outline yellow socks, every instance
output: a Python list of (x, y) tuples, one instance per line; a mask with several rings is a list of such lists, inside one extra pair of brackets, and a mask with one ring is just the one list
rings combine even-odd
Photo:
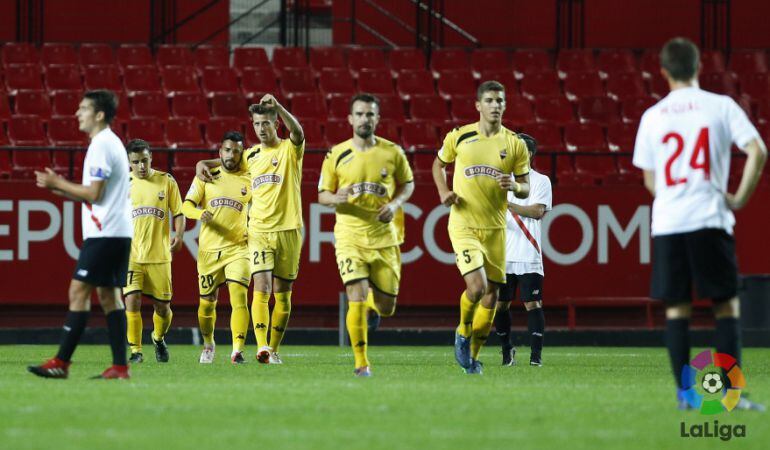
[(213, 335), (215, 327), (216, 315), (216, 301), (211, 301), (201, 298), (199, 303), (198, 314), (199, 325), (204, 342), (204, 344), (211, 345), (215, 344)]
[(268, 345), (267, 338), (268, 327), (270, 319), (268, 301), (269, 303), (270, 293), (254, 290), (252, 304), (251, 315), (258, 348)]
[(349, 308), (346, 317), (346, 323), (355, 360), (355, 368), (369, 366), (369, 362), (367, 358), (367, 327), (366, 316), (367, 306), (365, 302), (349, 302)]
[(271, 320), (271, 327), (269, 344), (273, 351), (277, 352), (283, 338), (289, 320), (291, 309), (291, 299), (292, 291), (286, 292), (278, 292), (274, 293), (275, 303), (272, 313)]
[(480, 304), (480, 301), (473, 317), (472, 325), (471, 346), (471, 359), (477, 359), (481, 348), (486, 341), (490, 332), (493, 323), (495, 312), (495, 307), (489, 308), (489, 309)]
[(471, 337), (472, 325), (474, 323), (475, 319), (474, 313), (477, 307), (478, 303), (474, 303), (467, 297), (467, 293), (463, 291), (460, 304), (460, 324), (457, 329), (459, 334), (465, 337)]
[(161, 316), (156, 312), (154, 310), (153, 317), (153, 323), (154, 327), (152, 337), (156, 341), (160, 341), (164, 338), (168, 331), (170, 327), (173, 315), (172, 310), (171, 312), (170, 308), (165, 316)]
[(230, 326), (232, 334), (233, 351), (242, 351), (245, 345), (245, 341), (248, 331), (250, 318), (247, 303), (247, 287), (234, 282), (228, 282), (228, 288), (232, 310), (231, 313)]
[(143, 325), (140, 311), (134, 312), (126, 310), (127, 326), (127, 338), (131, 353), (142, 352), (142, 335)]

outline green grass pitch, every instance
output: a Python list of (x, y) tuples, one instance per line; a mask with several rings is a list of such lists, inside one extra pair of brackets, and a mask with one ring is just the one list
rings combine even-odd
[[(88, 380), (108, 365), (108, 346), (83, 346), (77, 350), (69, 380), (44, 380), (26, 373), (26, 365), (40, 362), (56, 352), (53, 346), (0, 346), (0, 448), (9, 450), (38, 449), (280, 449), (518, 449), (529, 448), (562, 450), (608, 448), (659, 450), (667, 448), (768, 448), (770, 415), (752, 412), (734, 412), (705, 417), (697, 412), (681, 412), (675, 409), (673, 381), (663, 348), (545, 348), (543, 367), (500, 367), (496, 348), (484, 349), (485, 373), (481, 376), (466, 376), (454, 363), (451, 347), (374, 347), (369, 350), (375, 376), (366, 380), (352, 377), (352, 356), (349, 348), (290, 346), (282, 350), (283, 366), (259, 366), (250, 347), (248, 365), (234, 366), (229, 363), (229, 347), (222, 345), (212, 366), (198, 365), (199, 349), (192, 346), (171, 346), (171, 363), (156, 364), (151, 347), (145, 348), (146, 362), (134, 368), (131, 381)], [(770, 349), (746, 349), (744, 371), (753, 400), (770, 402)], [(721, 424), (744, 425), (747, 437), (724, 442), (718, 438), (680, 438), (680, 424), (712, 424), (715, 419)], [(523, 348), (519, 360), (527, 363), (528, 349)]]

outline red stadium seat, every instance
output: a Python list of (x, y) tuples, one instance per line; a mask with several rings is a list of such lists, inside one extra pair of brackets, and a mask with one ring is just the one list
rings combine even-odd
[(640, 68), (644, 77), (648, 79), (654, 76), (660, 76), (659, 50), (648, 49), (643, 52), (640, 61)]
[(479, 120), (479, 113), (476, 108), (476, 100), (475, 96), (471, 96), (467, 97), (456, 97), (451, 100), (450, 111), (452, 120), (456, 123), (470, 123)]
[(127, 95), (131, 97), (138, 92), (146, 91), (157, 92), (161, 91), (161, 86), (157, 70), (154, 66), (131, 66), (124, 69), (124, 83)]
[(436, 95), (414, 95), (410, 101), (410, 114), (413, 121), (429, 122), (437, 126), (441, 126), (445, 122), (451, 119), (450, 118), (446, 100)]
[(600, 51), (597, 60), (597, 67), (602, 75), (606, 77), (616, 73), (637, 72), (636, 60), (632, 52), (627, 49), (608, 49)]
[(163, 120), (167, 119), (169, 116), (168, 100), (161, 92), (137, 92), (132, 100), (133, 117), (146, 117), (155, 118)]
[(393, 81), (393, 77), (390, 71), (386, 70), (362, 70), (358, 75), (358, 91), (370, 93), (377, 95), (394, 93)]
[(609, 150), (615, 152), (634, 152), (635, 137), (638, 129), (638, 123), (616, 123), (608, 126), (607, 131), (607, 138)]
[(588, 97), (580, 100), (577, 105), (577, 111), (579, 119), (583, 123), (595, 123), (603, 126), (620, 121), (620, 110), (617, 102), (608, 97)]
[(170, 148), (206, 148), (207, 146), (202, 137), (198, 122), (192, 118), (181, 118), (175, 117), (168, 120), (166, 127), (166, 135)]
[(162, 44), (157, 47), (155, 60), (159, 67), (178, 66), (192, 66), (193, 62), (193, 56), (189, 47), (185, 45)]
[[(535, 118), (533, 108), (531, 102), (525, 98), (521, 97), (514, 97), (512, 98), (508, 98), (506, 102), (506, 109), (504, 113), (503, 120), (507, 123), (517, 126), (524, 124), (533, 122)], [(478, 112), (477, 114), (477, 120), (478, 118)]]
[(453, 97), (463, 97), (475, 94), (476, 88), (476, 83), (471, 72), (464, 70), (442, 71), (438, 80), (438, 94), (448, 100)]
[(339, 47), (311, 47), (309, 57), (311, 66), (316, 72), (320, 72), (324, 69), (347, 69), (347, 65), (343, 49)]
[(10, 107), (9, 103), (8, 98), (4, 90), (0, 90), (0, 128), (3, 128), (2, 124), (6, 122), (10, 119), (11, 115)]
[(203, 122), (207, 121), (209, 116), (209, 109), (205, 98), (199, 93), (180, 93), (171, 98), (171, 104), (174, 117), (191, 117)]
[(521, 95), (519, 91), (519, 84), (512, 71), (508, 70), (504, 71), (487, 71), (480, 73), (479, 83), (492, 80), (500, 82), (506, 90), (506, 97), (508, 98)]
[(566, 78), (568, 73), (575, 72), (591, 71), (595, 70), (595, 64), (593, 51), (589, 49), (562, 49), (557, 56), (556, 67), (561, 78)]
[(533, 101), (535, 98), (561, 96), (561, 89), (559, 83), (559, 79), (555, 71), (543, 71), (527, 74), (521, 81), (520, 86), (522, 95)]
[(552, 124), (563, 125), (574, 122), (573, 108), (569, 101), (564, 97), (547, 97), (538, 99), (534, 101), (536, 119), (541, 122), (551, 123)]
[(319, 89), (327, 98), (335, 94), (342, 94), (351, 96), (356, 92), (355, 83), (350, 73), (346, 68), (340, 69), (330, 69), (328, 68), (321, 71), (319, 82)]
[(328, 110), (330, 119), (336, 119), (334, 120), (342, 119), (346, 120), (350, 112), (350, 102), (351, 96), (347, 95), (337, 94), (335, 95), (331, 95), (328, 102)]
[(80, 67), (76, 65), (52, 65), (47, 68), (45, 75), (47, 90), (52, 94), (62, 90), (83, 90), (83, 85), (81, 75)]
[(287, 68), (307, 67), (307, 61), (304, 49), (297, 47), (276, 47), (273, 52), (272, 64), (275, 70), (283, 72), (282, 71)]
[(568, 99), (572, 101), (587, 97), (596, 97), (605, 95), (604, 87), (601, 78), (597, 72), (578, 72), (574, 73), (569, 73), (564, 82), (564, 92)]
[(168, 147), (168, 146), (164, 133), (164, 121), (150, 118), (133, 118), (127, 123), (126, 132), (126, 138), (129, 140), (138, 138), (147, 141), (151, 147)]
[(491, 71), (511, 71), (512, 67), (508, 53), (502, 49), (475, 49), (471, 54), (471, 67), (474, 72), (478, 74)]
[(211, 109), (213, 117), (233, 117), (243, 120), (248, 119), (248, 111), (246, 103), (242, 96), (235, 94), (223, 93), (225, 94), (216, 94), (211, 99)]
[(534, 49), (528, 50), (518, 50), (513, 53), (512, 60), (513, 70), (517, 77), (517, 78), (521, 78), (527, 74), (545, 71), (553, 71), (553, 65), (549, 56), (546, 50)]
[(436, 93), (433, 84), (433, 76), (427, 71), (406, 71), (400, 73), (397, 82), (397, 92), (404, 100), (408, 100), (412, 95), (427, 95)]
[(765, 124), (770, 123), (770, 100), (761, 100), (757, 102), (757, 106), (756, 111), (757, 121), (761, 124)]
[(670, 91), (668, 83), (660, 74), (651, 76), (649, 83), (649, 91), (652, 96), (659, 99), (665, 97)]
[(470, 67), (469, 53), (463, 48), (440, 48), (433, 51), (431, 55), (430, 67), (435, 73), (447, 71), (460, 70), (466, 70)]
[(638, 168), (633, 165), (633, 159), (632, 155), (617, 155), (617, 162), (618, 168), (621, 173), (626, 174), (635, 175), (640, 181), (643, 177), (642, 170)]
[[(263, 47), (237, 47), (233, 53), (233, 65), (236, 69), (241, 70), (248, 68), (272, 68), (271, 64)], [(229, 64), (225, 64), (221, 66), (226, 66)]]
[(614, 155), (576, 155), (574, 162), (576, 172), (583, 174), (592, 178), (595, 184), (601, 184), (605, 178), (618, 174), (618, 169), (616, 164)]
[(160, 72), (163, 83), (163, 89), (167, 96), (172, 97), (184, 93), (199, 93), (200, 89), (193, 68), (189, 66), (168, 66), (161, 68)]
[[(4, 150), (0, 150), (0, 179), (7, 179), (11, 177), (12, 171), (12, 167), (10, 151)], [(10, 145), (6, 135), (4, 129), (0, 129), (0, 147)]]
[(278, 85), (276, 81), (275, 74), (272, 69), (266, 68), (245, 68), (241, 73), (241, 89), (245, 97), (249, 99), (254, 99), (258, 101), (264, 94), (271, 93), (276, 93), (278, 90)]
[(330, 146), (336, 145), (338, 143), (343, 142), (352, 137), (352, 128), (347, 120), (333, 120), (331, 121), (327, 121), (325, 127), (325, 137)]
[(701, 72), (702, 74), (711, 73), (719, 73), (725, 71), (725, 63), (723, 55), (720, 50), (701, 50), (700, 56)]
[(77, 118), (73, 116), (65, 117), (53, 117), (48, 124), (48, 135), (53, 146), (62, 147), (88, 147), (88, 139), (85, 133), (79, 131), (79, 127)]
[(401, 98), (395, 95), (377, 95), (380, 102), (380, 115), (381, 119), (393, 120), (399, 123), (403, 122), (405, 119), (405, 110), (404, 103)]
[(328, 114), (326, 108), (325, 100), (322, 95), (315, 93), (303, 93), (294, 95), (291, 101), (291, 110), (292, 114), (299, 118), (302, 123), (309, 119), (319, 121), (324, 121)]
[(596, 124), (567, 124), (564, 129), (564, 141), (568, 151), (587, 152), (598, 152), (607, 151), (607, 144), (602, 127)]
[[(13, 178), (26, 179), (35, 177), (34, 170), (42, 171), (44, 168), (52, 166), (50, 151), (46, 150), (17, 150), (12, 152), (12, 168)], [(38, 144), (12, 144), (18, 146), (38, 147)]]
[(89, 66), (85, 67), (84, 74), (85, 87), (87, 90), (102, 89), (108, 89), (117, 92), (122, 92), (123, 88), (120, 77), (120, 73), (117, 67), (106, 65), (104, 66)]
[(648, 96), (644, 97), (632, 98), (624, 100), (621, 104), (621, 112), (622, 120), (627, 123), (637, 123), (640, 119), (643, 113), (657, 101), (653, 98)]
[(13, 64), (5, 67), (5, 79), (7, 91), (9, 95), (14, 96), (19, 90), (43, 90), (40, 67), (36, 64)]
[(729, 69), (741, 76), (745, 74), (760, 73), (768, 72), (767, 56), (764, 50), (733, 50), (730, 56)]
[(565, 148), (562, 138), (561, 128), (549, 124), (541, 123), (530, 123), (520, 126), (518, 130), (532, 136), (537, 142), (539, 151), (563, 151)]
[(176, 171), (181, 168), (185, 168), (187, 169), (194, 168), (198, 161), (209, 159), (213, 156), (212, 152), (206, 151), (189, 152), (187, 151), (175, 151), (173, 154), (173, 170)]
[(153, 59), (149, 47), (143, 44), (122, 44), (118, 49), (118, 61), (120, 65), (124, 67), (131, 66), (142, 66), (153, 65)]
[(410, 47), (404, 47), (400, 48), (395, 48), (390, 51), (389, 60), (391, 69), (396, 73), (407, 70), (425, 70), (427, 66), (424, 52), (418, 48)]
[(131, 116), (131, 109), (129, 100), (126, 94), (121, 91), (119, 91), (118, 95), (117, 93), (118, 99), (117, 118), (123, 121), (128, 120)]
[(303, 93), (313, 93), (317, 91), (314, 78), (309, 68), (287, 68), (282, 74), (280, 81), (282, 95), (290, 100), (294, 94)]
[(701, 72), (699, 79), (699, 85), (704, 90), (720, 94), (731, 96), (736, 96), (738, 91), (737, 86), (737, 76), (732, 72), (715, 72), (707, 73)]
[(39, 64), (39, 56), (37, 50), (33, 44), (22, 42), (6, 42), (3, 46), (0, 54), (2, 62), (6, 65), (25, 64)]
[[(378, 136), (393, 142), (399, 145), (402, 145), (401, 130), (401, 123), (393, 120), (387, 119), (381, 119), (378, 124), (375, 133)], [(351, 129), (351, 133), (350, 137), (352, 137), (352, 127)]]
[(202, 85), (203, 92), (209, 97), (211, 97), (217, 94), (228, 93), (237, 93), (239, 89), (237, 75), (233, 70), (227, 67), (208, 67), (203, 70)]
[(402, 129), (402, 140), (404, 149), (408, 151), (423, 150), (434, 150), (439, 148), (441, 144), (439, 137), (436, 132), (435, 125), (425, 122), (408, 122), (403, 124)]
[[(54, 171), (68, 178), (70, 174), (70, 166), (72, 166), (72, 175), (71, 180), (79, 182), (82, 178), (82, 170), (86, 153), (85, 148), (88, 144), (88, 140), (84, 138), (82, 142), (74, 141), (69, 141), (72, 145), (65, 145), (69, 147), (79, 147), (84, 149), (80, 151), (58, 150), (53, 151), (52, 164)], [(86, 135), (78, 132), (82, 136)]]
[(647, 91), (645, 87), (644, 82), (640, 74), (636, 72), (618, 72), (616, 73), (610, 73), (608, 77), (606, 87), (607, 95), (615, 100), (620, 101), (630, 98), (643, 96), (647, 95)]
[[(201, 70), (207, 67), (229, 67), (230, 63), (229, 49), (225, 46), (219, 45), (205, 45), (195, 48), (193, 55), (195, 65)], [(267, 60), (266, 54), (264, 59)], [(269, 61), (267, 65), (269, 66)]]
[(223, 118), (211, 118), (206, 126), (206, 139), (207, 145), (211, 148), (219, 148), (223, 137), (226, 132), (232, 131), (236, 131), (240, 133), (243, 133), (242, 121), (238, 119), (225, 117)]
[(764, 72), (760, 73), (746, 74), (741, 77), (741, 90), (743, 94), (748, 95), (753, 99), (758, 100), (765, 100), (770, 99), (770, 73)]
[(44, 43), (41, 48), (41, 61), (43, 65), (48, 66), (56, 64), (71, 65), (77, 65), (79, 62), (77, 55), (72, 45), (65, 43)]
[(43, 128), (43, 123), (38, 116), (13, 115), (8, 123), (8, 136), (9, 140), (13, 146), (48, 146), (48, 141)]
[[(305, 145), (306, 149), (328, 149), (329, 146), (325, 138), (321, 124), (318, 120), (307, 119), (302, 122), (302, 124), (305, 140)], [(288, 131), (285, 136), (288, 138)]]
[(348, 53), (348, 65), (353, 72), (357, 73), (364, 69), (387, 70), (389, 69), (385, 55), (383, 50), (378, 48), (351, 48)]
[(109, 45), (101, 43), (84, 43), (80, 45), (79, 54), (80, 63), (84, 66), (99, 65), (112, 65), (115, 61), (115, 56), (112, 49)]
[(46, 121), (51, 117), (51, 107), (48, 95), (43, 91), (21, 91), (16, 95), (15, 104), (15, 113), (19, 115), (33, 115), (38, 116), (41, 120)]

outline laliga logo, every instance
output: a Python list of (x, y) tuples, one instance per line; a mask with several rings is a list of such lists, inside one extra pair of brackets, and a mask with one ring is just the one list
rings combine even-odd
[[(741, 396), (741, 391), (746, 385), (745, 378), (735, 359), (730, 355), (722, 353), (714, 353), (707, 350), (698, 354), (690, 361), (690, 365), (685, 366), (682, 373), (682, 385), (687, 388), (683, 393), (684, 398), (692, 409), (700, 409), (700, 413), (706, 415), (720, 414), (724, 411), (732, 411), (739, 403)], [(723, 378), (726, 374), (730, 387), (726, 388), (727, 381)]]

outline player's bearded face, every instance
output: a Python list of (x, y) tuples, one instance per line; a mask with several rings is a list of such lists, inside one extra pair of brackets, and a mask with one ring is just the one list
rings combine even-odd
[(227, 140), (226, 140), (220, 149), (220, 159), (222, 164), (226, 170), (231, 171), (235, 170), (240, 165), (242, 154), (242, 144)]
[(349, 122), (353, 127), (355, 134), (363, 139), (367, 139), (373, 135), (379, 120), (379, 108), (377, 104), (373, 103), (367, 103), (362, 101), (358, 101), (353, 104), (349, 118)]
[(480, 113), (481, 117), (485, 122), (492, 123), (498, 123), (502, 120), (502, 116), (506, 105), (504, 92), (498, 91), (487, 91), (482, 95), (481, 99), (476, 102), (477, 109)]

